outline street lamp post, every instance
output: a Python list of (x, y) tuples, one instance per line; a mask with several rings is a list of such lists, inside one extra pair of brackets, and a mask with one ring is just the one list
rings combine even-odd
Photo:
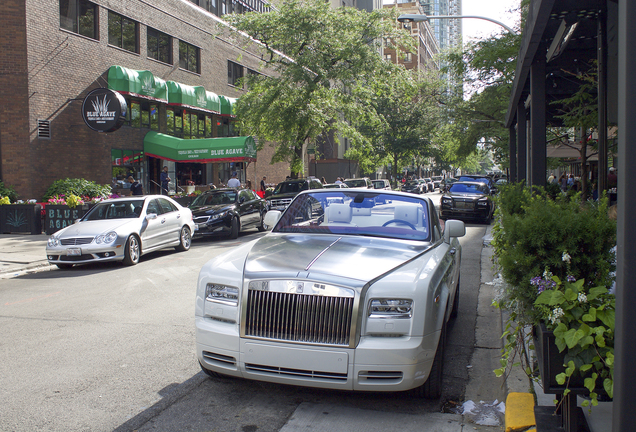
[(458, 19), (469, 18), (480, 19), (492, 22), (501, 26), (505, 29), (512, 34), (517, 34), (514, 30), (505, 24), (501, 22), (488, 17), (469, 15), (444, 15), (446, 16), (438, 15), (430, 16), (423, 14), (403, 14), (398, 17), (398, 22), (422, 22), (431, 20), (436, 19)]

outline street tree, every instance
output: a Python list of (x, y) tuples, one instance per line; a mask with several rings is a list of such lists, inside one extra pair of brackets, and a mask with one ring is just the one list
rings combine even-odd
[(359, 160), (370, 159), (374, 161), (384, 161), (391, 165), (391, 177), (394, 187), (398, 171), (415, 159), (430, 158), (434, 151), (431, 142), (436, 129), (440, 123), (440, 98), (443, 84), (432, 74), (424, 74), (400, 68), (395, 70), (390, 80), (376, 81), (364, 89), (368, 94), (365, 98), (369, 101), (367, 113), (360, 118), (360, 129), (366, 139), (353, 146), (350, 153)]
[(291, 0), (279, 4), (278, 8), (268, 13), (249, 13), (223, 16), (233, 27), (251, 37), (252, 41), (237, 35), (237, 42), (248, 44), (255, 40), (261, 44), (263, 68), (267, 70), (267, 74), (249, 74), (244, 78), (247, 92), (238, 99), (235, 113), (243, 133), (259, 136), (260, 147), (264, 141), (274, 142), (275, 152), (271, 162), (289, 162), (293, 178), (303, 171), (303, 149), (306, 144), (314, 142), (319, 135), (335, 129), (354, 144), (364, 139), (356, 127), (356, 119), (364, 113), (367, 101), (359, 98), (367, 93), (358, 91), (376, 80), (389, 79), (396, 66), (384, 61), (379, 54), (381, 44), (410, 47), (413, 43), (407, 33), (396, 25), (395, 10), (379, 9), (369, 13), (348, 7), (331, 8), (328, 3), (318, 0)]
[[(522, 35), (503, 32), (492, 37), (468, 43), (463, 52), (457, 51), (450, 52), (445, 55), (447, 66), (444, 71), (464, 82), (464, 92), (467, 97), (459, 93), (449, 93), (446, 105), (452, 131), (445, 131), (452, 135), (459, 157), (462, 158), (477, 150), (477, 142), (485, 142), (493, 153), (495, 162), (504, 167), (509, 166), (509, 132), (504, 123), (515, 73), (516, 62)], [(522, 1), (518, 13), (528, 1)]]

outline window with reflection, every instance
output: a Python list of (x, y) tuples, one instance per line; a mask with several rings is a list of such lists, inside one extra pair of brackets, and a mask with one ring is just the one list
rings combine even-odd
[(98, 39), (98, 20), (97, 5), (86, 0), (59, 0), (60, 24), (60, 28), (94, 39)]
[(152, 28), (148, 27), (147, 30), (147, 56), (151, 58), (167, 64), (172, 64), (172, 42), (171, 44), (172, 38), (168, 35)]
[(128, 51), (138, 53), (138, 23), (133, 20), (109, 10), (108, 15), (108, 43)]
[(200, 49), (197, 47), (186, 42), (179, 40), (179, 67), (188, 71), (196, 73), (200, 73)]

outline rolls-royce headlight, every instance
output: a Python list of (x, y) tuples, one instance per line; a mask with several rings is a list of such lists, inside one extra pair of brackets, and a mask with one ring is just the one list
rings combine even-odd
[(478, 200), (477, 204), (481, 206), (487, 206), (488, 204), (488, 200), (486, 199), (482, 199)]
[(368, 313), (369, 317), (379, 317), (402, 318), (410, 318), (412, 313), (412, 307), (413, 301), (409, 299), (372, 299), (369, 306), (369, 311)]
[(58, 238), (54, 236), (50, 236), (47, 242), (47, 243), (49, 247), (58, 247), (60, 244), (60, 242)]
[(206, 286), (206, 300), (217, 302), (232, 306), (237, 306), (238, 302), (238, 288), (232, 287), (227, 286), (218, 284), (208, 283)]
[(113, 231), (110, 232), (106, 234), (97, 236), (95, 239), (95, 243), (98, 244), (109, 244), (114, 242), (117, 238), (117, 233)]

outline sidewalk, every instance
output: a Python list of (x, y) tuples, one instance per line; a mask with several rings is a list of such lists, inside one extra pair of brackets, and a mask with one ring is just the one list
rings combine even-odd
[(45, 251), (47, 240), (49, 236), (45, 234), (36, 235), (20, 234), (2, 234), (0, 237), (0, 278), (14, 275), (22, 272), (51, 267), (47, 260)]

